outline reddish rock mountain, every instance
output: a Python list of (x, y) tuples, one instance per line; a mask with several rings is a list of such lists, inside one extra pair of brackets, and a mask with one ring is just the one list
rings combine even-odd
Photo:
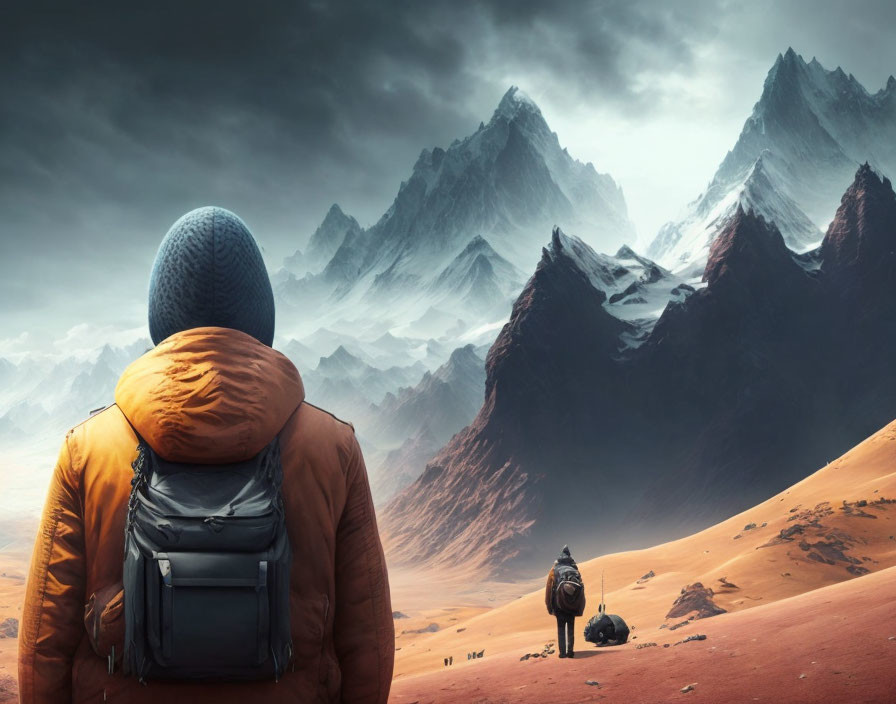
[(844, 198), (819, 252), (796, 256), (787, 249), (775, 225), (740, 209), (713, 245), (704, 277), (706, 286), (669, 304), (645, 341), (631, 344), (631, 326), (608, 313), (599, 273), (589, 270), (595, 258), (581, 242), (556, 232), (487, 359), (486, 401), (474, 423), (456, 436), (429, 464), (420, 479), (388, 504), (381, 521), (390, 558), (397, 562), (428, 562), (486, 568), (491, 573), (533, 571), (560, 545), (568, 542), (575, 553), (636, 547), (696, 530), (759, 501), (818, 468), (896, 416), (896, 383), (891, 358), (896, 339), (896, 283), (890, 251), (896, 246), (896, 199), (889, 183), (863, 166)]
[(836, 285), (844, 289), (841, 293), (852, 296), (865, 294), (874, 296), (876, 287), (896, 278), (896, 199), (889, 179), (879, 177), (866, 162), (859, 170), (854, 182), (844, 195), (837, 213), (821, 245), (822, 269)]

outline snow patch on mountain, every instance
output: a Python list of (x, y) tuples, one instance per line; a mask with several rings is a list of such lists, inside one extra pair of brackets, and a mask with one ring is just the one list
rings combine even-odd
[(838, 68), (829, 72), (814, 58), (808, 64), (790, 48), (785, 54), (779, 55), (765, 81), (763, 91), (732, 150), (725, 157), (705, 192), (692, 202), (675, 221), (663, 225), (646, 253), (670, 270), (693, 276), (705, 265), (711, 241), (741, 205), (775, 223), (790, 248), (801, 253), (817, 245), (858, 165), (866, 161), (885, 173), (896, 173), (896, 81), (888, 81), (886, 87), (872, 95), (852, 76)]
[[(534, 101), (514, 86), (502, 98), (491, 119), (470, 135), (443, 148), (423, 149), (408, 179), (402, 183), (392, 204), (376, 224), (366, 230), (355, 227), (355, 221), (332, 209), (317, 232), (348, 229), (329, 261), (319, 272), (300, 276), (293, 272), (279, 273), (274, 290), (290, 321), (285, 336), (301, 340), (310, 332), (307, 311), (318, 311), (314, 326), (333, 327), (336, 320), (352, 322), (368, 337), (388, 332), (409, 331), (417, 336), (425, 326), (427, 336), (452, 338), (461, 330), (468, 332), (506, 317), (525, 277), (518, 272), (531, 270), (537, 260), (544, 232), (558, 222), (574, 229), (584, 239), (599, 247), (617, 246), (634, 237), (622, 192), (610, 176), (598, 173), (594, 166), (576, 161), (560, 145)], [(439, 331), (432, 327), (437, 317), (446, 325)]]
[(551, 243), (545, 250), (545, 254), (552, 259), (559, 257), (568, 257), (587, 276), (591, 285), (606, 296), (604, 307), (610, 314), (635, 326), (635, 332), (625, 332), (622, 339), (623, 347), (636, 347), (644, 340), (671, 300), (683, 300), (687, 292), (703, 285), (692, 279), (690, 284), (680, 275), (670, 272), (646, 257), (639, 255), (627, 246), (623, 246), (613, 256), (597, 253), (577, 236), (569, 236), (556, 227), (552, 233)]

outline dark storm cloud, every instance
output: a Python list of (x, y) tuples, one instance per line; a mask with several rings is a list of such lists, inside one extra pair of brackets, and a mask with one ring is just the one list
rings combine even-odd
[[(117, 2), (5, 4), (0, 19), (0, 213), (0, 276), (8, 283), (0, 319), (0, 337), (16, 334), (35, 319), (34, 305), (47, 300), (44, 318), (65, 327), (86, 318), (107, 322), (139, 308), (153, 254), (167, 227), (185, 210), (212, 202), (238, 212), (255, 231), (272, 265), (303, 243), (334, 200), (368, 225), (385, 210), (423, 146), (445, 145), (486, 121), (509, 83), (518, 83), (559, 107), (586, 104), (614, 110), (634, 123), (647, 120), (662, 105), (664, 88), (635, 79), (658, 73), (689, 75), (700, 61), (698, 49), (714, 38), (730, 4), (724, 0), (689, 2), (547, 2), (499, 0), (480, 2), (382, 0), (378, 2), (154, 2), (141, 5)], [(41, 296), (22, 297), (22, 287), (40, 285)], [(792, 4), (788, 21), (796, 21), (805, 4)], [(747, 18), (759, 27), (761, 10)], [(818, 12), (806, 21), (823, 24)]]

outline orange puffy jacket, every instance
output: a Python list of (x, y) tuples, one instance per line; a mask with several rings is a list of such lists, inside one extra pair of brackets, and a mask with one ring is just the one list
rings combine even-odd
[[(362, 454), (351, 426), (304, 402), (304, 389), (296, 368), (284, 356), (242, 332), (206, 326), (173, 335), (130, 365), (117, 384), (114, 404), (68, 432), (53, 475), (28, 577), (19, 646), (19, 689), (22, 703), (103, 702), (225, 703), (230, 702), (387, 702), (393, 669), (394, 634), (387, 574)], [(121, 592), (125, 515), (138, 442), (128, 420), (160, 456), (172, 461), (210, 464), (241, 461), (256, 455), (279, 432), (284, 476), (282, 491), (292, 552), (290, 615), (295, 661), (280, 681), (213, 684), (151, 681), (145, 686), (121, 673), (120, 663), (110, 675), (106, 660), (113, 644), (117, 658), (123, 650), (124, 628)]]

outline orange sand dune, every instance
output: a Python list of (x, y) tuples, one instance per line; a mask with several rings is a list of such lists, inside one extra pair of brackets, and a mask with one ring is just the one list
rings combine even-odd
[[(881, 607), (876, 616), (877, 626), (896, 632), (896, 606), (885, 607), (874, 590), (885, 591), (885, 581), (879, 576), (855, 577), (896, 565), (896, 485), (896, 421), (838, 459), (782, 493), (753, 508), (693, 536), (647, 549), (605, 556), (580, 564), (589, 598), (586, 616), (596, 613), (603, 571), (609, 612), (621, 614), (634, 629), (630, 645), (597, 651), (600, 663), (629, 662), (639, 642), (667, 643), (725, 626), (730, 641), (738, 640), (735, 650), (748, 647), (739, 641), (746, 628), (762, 629), (796, 609), (806, 609), (807, 626), (817, 639), (806, 648), (824, 648), (822, 630), (835, 624), (842, 632), (844, 621), (812, 621), (809, 612), (825, 592), (815, 590), (848, 580), (852, 581), (824, 599), (844, 594), (841, 606), (846, 607), (850, 598), (860, 596)], [(495, 660), (495, 685), (506, 701), (529, 701), (528, 695), (512, 694), (511, 685), (531, 687), (531, 667), (541, 667), (545, 661), (519, 662), (520, 655), (538, 651), (555, 638), (555, 621), (545, 613), (542, 590), (537, 590), (503, 606), (431, 634), (422, 635), (396, 653), (395, 702), (410, 702), (419, 694), (421, 701), (473, 701), (489, 692), (488, 700), (502, 701), (485, 686), (475, 698), (471, 689), (463, 689), (470, 698), (432, 698), (441, 688), (491, 670)], [(714, 590), (713, 602), (731, 614), (693, 622), (673, 632), (660, 627), (684, 622), (684, 617), (665, 619), (683, 587), (698, 582)], [(654, 656), (677, 661), (685, 653), (721, 645), (710, 642), (684, 644)], [(753, 609), (810, 592), (786, 607)], [(584, 619), (577, 623), (578, 651), (594, 651), (581, 637)], [(599, 698), (602, 691), (576, 693), (571, 702)], [(467, 662), (467, 652), (485, 650), (485, 658)], [(655, 676), (645, 660), (640, 672), (649, 680)], [(458, 665), (446, 671), (442, 659), (450, 655)], [(393, 608), (402, 609), (400, 587)], [(656, 575), (639, 584), (638, 580), (651, 571)], [(546, 555), (545, 574), (554, 557)], [(737, 588), (721, 586), (721, 577)], [(640, 668), (630, 666), (631, 677)], [(507, 677), (507, 688), (498, 682)], [(828, 613), (831, 620), (841, 615)]]
[[(636, 650), (632, 644), (599, 650), (587, 643), (574, 660), (549, 659), (520, 662), (516, 653), (506, 652), (440, 671), (400, 679), (394, 683), (390, 701), (395, 704), (478, 704), (613, 701), (634, 704), (645, 702), (761, 702), (797, 704), (807, 702), (893, 702), (896, 691), (896, 632), (896, 568), (889, 569), (752, 609), (699, 621), (697, 630), (708, 639), (664, 648), (663, 643), (679, 641), (682, 637), (658, 639), (658, 646)], [(694, 685), (693, 692), (680, 692), (686, 685)]]

